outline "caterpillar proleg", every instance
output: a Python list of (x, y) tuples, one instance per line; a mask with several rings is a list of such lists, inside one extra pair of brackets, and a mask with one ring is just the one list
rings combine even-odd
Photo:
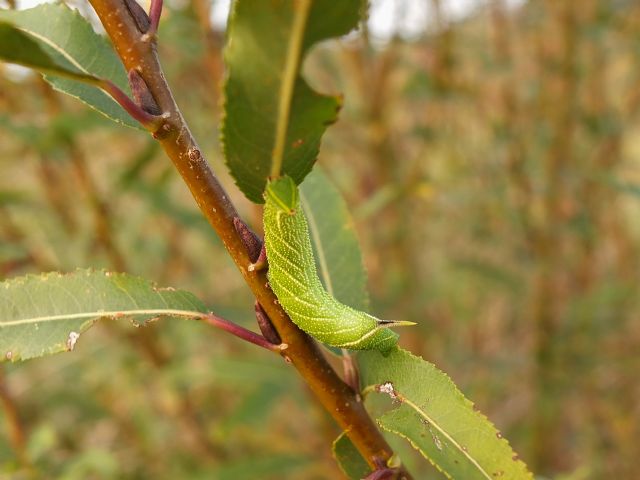
[(335, 347), (356, 350), (374, 349), (385, 351), (396, 345), (399, 336), (388, 328), (413, 324), (412, 322), (380, 320), (365, 312), (359, 311), (341, 303), (324, 289), (317, 273), (306, 219), (300, 203), (298, 187), (290, 177), (284, 176), (268, 182), (265, 192), (264, 223), (265, 245), (269, 268), (268, 275), (269, 282), (280, 303), (295, 324), (304, 331), (323, 343)]

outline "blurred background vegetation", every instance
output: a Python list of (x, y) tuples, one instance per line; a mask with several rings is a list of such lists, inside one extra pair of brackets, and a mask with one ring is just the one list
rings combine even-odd
[[(316, 49), (304, 66), (311, 84), (321, 91), (344, 92), (345, 104), (340, 120), (326, 135), (319, 161), (346, 196), (355, 218), (369, 274), (373, 313), (381, 317), (417, 321), (419, 327), (402, 332), (402, 345), (443, 368), (496, 424), (538, 476), (562, 479), (636, 479), (640, 443), (640, 297), (638, 287), (640, 264), (640, 3), (630, 0), (533, 0), (509, 7), (504, 0), (479, 1), (464, 17), (453, 16), (447, 0), (416, 0), (428, 5), (428, 16), (415, 17), (410, 1), (385, 2), (391, 26), (383, 38), (371, 28)], [(289, 367), (279, 359), (198, 323), (158, 322), (141, 329), (109, 322), (85, 334), (73, 353), (0, 368), (0, 478), (28, 478), (26, 465), (34, 466), (39, 478), (339, 479), (328, 446), (338, 432)], [(52, 91), (39, 76), (0, 64), (0, 278), (35, 272), (92, 267), (125, 271), (196, 293), (221, 315), (253, 328), (252, 299), (221, 245), (200, 214), (172, 165), (147, 135), (112, 124), (77, 102)], [(161, 57), (179, 104), (214, 168), (245, 218), (260, 232), (260, 208), (246, 202), (226, 173), (218, 142), (224, 27), (209, 21), (220, 0), (174, 0), (164, 14), (160, 40)], [(401, 454), (419, 479), (441, 478), (405, 447)], [(424, 22), (411, 32), (401, 26), (407, 20)], [(70, 3), (91, 17), (87, 3)]]

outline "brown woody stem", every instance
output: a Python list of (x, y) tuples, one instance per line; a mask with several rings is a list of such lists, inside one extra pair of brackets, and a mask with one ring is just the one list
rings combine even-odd
[[(272, 291), (267, 286), (267, 280), (265, 271), (249, 271), (247, 267), (251, 261), (240, 235), (234, 226), (234, 219), (238, 214), (201, 152), (175, 102), (158, 60), (155, 41), (145, 41), (123, 0), (89, 0), (95, 10), (127, 70), (136, 69), (145, 82), (162, 112), (163, 125), (154, 135), (172, 161), (190, 190), (197, 204), (222, 241), (255, 296), (276, 328), (283, 342), (289, 345), (286, 354), (321, 404), (347, 434), (355, 446), (372, 467), (376, 468), (375, 459), (389, 460), (393, 452), (350, 387), (345, 384), (327, 362), (317, 344), (293, 324), (281, 307)], [(410, 475), (402, 470), (400, 478), (411, 479)]]

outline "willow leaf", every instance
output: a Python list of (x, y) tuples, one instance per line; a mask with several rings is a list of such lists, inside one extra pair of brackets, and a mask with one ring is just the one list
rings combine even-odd
[(158, 288), (146, 280), (124, 274), (87, 270), (80, 270), (69, 274), (52, 273), (20, 277), (0, 283), (0, 358), (13, 361), (22, 360), (73, 349), (80, 335), (101, 318), (129, 318), (136, 326), (160, 317), (195, 318), (206, 312), (205, 306), (191, 293), (170, 288)]
[(44, 74), (47, 81), (56, 89), (73, 97), (77, 98), (114, 121), (135, 128), (142, 128), (108, 94), (95, 85), (97, 79), (110, 80), (126, 93), (129, 89), (126, 74), (122, 64), (106, 39), (95, 32), (87, 20), (76, 11), (61, 3), (43, 4), (27, 10), (0, 10), (0, 60), (18, 64), (38, 70)]
[[(341, 302), (358, 310), (366, 311), (370, 308), (367, 287), (367, 275), (365, 270), (358, 240), (352, 218), (343, 197), (322, 170), (316, 167), (305, 179), (300, 188), (300, 199), (307, 218), (317, 271), (326, 290)], [(325, 345), (325, 347), (337, 356), (341, 356), (344, 352), (337, 348)]]
[(0, 11), (0, 59), (45, 72), (63, 75), (72, 76), (79, 80), (94, 81), (94, 77), (86, 74), (65, 60), (64, 58), (54, 54), (47, 48), (31, 36), (13, 25), (2, 20), (1, 14), (6, 12)]
[(344, 474), (351, 480), (361, 480), (371, 473), (371, 469), (350, 440), (344, 432), (334, 441), (332, 449), (334, 457)]
[(343, 303), (359, 310), (368, 310), (367, 277), (354, 224), (345, 202), (340, 193), (323, 172), (317, 167), (305, 180), (300, 187), (300, 199), (307, 218), (319, 276), (327, 291)]
[(317, 42), (346, 34), (357, 26), (365, 0), (287, 0), (281, 1), (235, 0), (230, 17), (224, 56), (228, 74), (224, 89), (225, 100), (222, 138), (226, 162), (237, 184), (249, 199), (257, 203), (263, 203), (262, 194), (271, 169), (272, 159), (282, 153), (282, 166), (277, 173), (287, 174), (299, 185), (312, 168), (317, 156), (321, 137), (327, 125), (335, 121), (340, 104), (339, 98), (321, 95), (310, 88), (300, 75), (300, 66), (307, 51)]
[(449, 478), (463, 480), (521, 480), (533, 478), (526, 466), (518, 457), (501, 434), (486, 417), (474, 409), (474, 405), (461, 393), (449, 377), (432, 364), (401, 349), (397, 348), (385, 357), (376, 351), (363, 352), (358, 356), (362, 384), (366, 390), (374, 389), (389, 395), (398, 406), (382, 415), (377, 421), (381, 427), (406, 439)]

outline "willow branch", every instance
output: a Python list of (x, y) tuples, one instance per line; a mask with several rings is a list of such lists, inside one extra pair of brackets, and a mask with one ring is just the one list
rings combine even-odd
[[(127, 70), (136, 70), (145, 81), (155, 101), (162, 111), (163, 124), (154, 134), (190, 190), (198, 206), (218, 235), (253, 293), (275, 326), (283, 342), (288, 344), (286, 355), (323, 406), (347, 434), (356, 447), (374, 469), (381, 459), (385, 461), (392, 457), (393, 452), (356, 396), (352, 389), (341, 380), (325, 359), (316, 343), (294, 325), (279, 305), (274, 294), (267, 286), (266, 273), (248, 270), (250, 259), (240, 236), (234, 227), (233, 221), (238, 215), (227, 194), (213, 173), (191, 133), (176, 104), (159, 63), (155, 41), (145, 41), (123, 0), (89, 0), (95, 10)], [(412, 478), (404, 471), (401, 476), (407, 479)]]

